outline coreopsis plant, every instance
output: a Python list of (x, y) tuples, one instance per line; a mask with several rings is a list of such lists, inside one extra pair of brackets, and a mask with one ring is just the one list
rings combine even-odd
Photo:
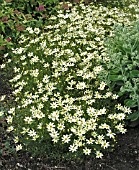
[(15, 98), (15, 106), (11, 107), (7, 113), (5, 113), (8, 126), (7, 131), (14, 133), (14, 141), (16, 146), (16, 150), (27, 149), (35, 147), (34, 151), (38, 149), (40, 145), (43, 149), (43, 153), (48, 154), (53, 151), (46, 147), (50, 144), (54, 146), (61, 146), (65, 148), (64, 151), (74, 154), (78, 152), (88, 155), (92, 155), (98, 158), (102, 158), (104, 151), (110, 149), (115, 142), (117, 133), (126, 133), (124, 120), (130, 112), (130, 108), (123, 106), (117, 101), (118, 96), (110, 92), (105, 82), (98, 80), (98, 74), (103, 68), (99, 61), (102, 59), (107, 61), (104, 46), (104, 37), (112, 35), (111, 26), (118, 21), (130, 25), (129, 14), (115, 8), (109, 9), (102, 6), (95, 6), (92, 4), (85, 6), (81, 4), (77, 7), (69, 4), (69, 10), (59, 10), (56, 15), (49, 18), (48, 23), (42, 33), (38, 28), (33, 29), (29, 26), (26, 30), (26, 34), (21, 35), (16, 49), (12, 49), (12, 54), (6, 54), (5, 57), (12, 56), (11, 60), (9, 59), (6, 65), (3, 65), (2, 68), (13, 68), (15, 76), (10, 81), (13, 87), (13, 94)]

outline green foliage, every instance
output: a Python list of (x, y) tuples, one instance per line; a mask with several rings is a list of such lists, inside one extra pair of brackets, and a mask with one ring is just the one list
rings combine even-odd
[[(6, 138), (6, 139), (3, 143), (3, 140), (1, 144), (2, 146), (0, 148), (0, 156), (8, 156), (12, 155), (16, 153), (15, 150), (14, 145), (11, 146), (11, 140)], [(4, 133), (3, 131), (2, 133)]]
[(43, 29), (43, 25), (45, 25), (46, 20), (49, 15), (54, 13), (55, 12), (57, 8), (56, 7), (59, 1), (60, 0), (48, 0), (44, 1), (42, 0), (38, 1), (32, 0), (19, 0), (21, 1), (15, 0), (1, 0), (0, 3), (1, 4), (0, 7), (0, 63), (4, 62), (4, 58), (3, 57), (4, 53), (9, 52), (10, 49), (16, 45), (17, 41), (18, 38), (25, 29), (27, 26), (36, 27)]
[[(3, 62), (3, 54), (7, 52), (12, 47), (6, 45), (8, 44), (4, 45), (7, 40), (11, 42), (14, 47), (17, 43), (17, 40), (20, 34), (24, 31), (27, 26), (36, 27), (43, 29), (43, 26), (47, 23), (47, 19), (50, 15), (55, 13), (57, 9), (61, 9), (61, 5), (64, 9), (68, 8), (68, 3), (67, 1), (59, 0), (37, 0), (39, 1), (33, 0), (0, 0), (0, 35), (3, 36), (4, 44), (0, 45), (0, 63)], [(92, 1), (84, 0), (82, 1), (87, 4)], [(59, 6), (59, 2), (65, 2), (65, 4), (64, 5), (60, 4)], [(124, 8), (128, 9), (126, 8), (130, 5), (124, 5)], [(71, 2), (79, 2), (78, 0), (74, 0)], [(111, 4), (112, 3), (107, 2), (106, 6)], [(131, 9), (131, 11), (129, 12), (135, 11)], [(114, 2), (112, 4), (116, 2), (114, 0)], [(133, 4), (135, 5), (135, 1)]]
[(7, 106), (5, 102), (3, 102), (3, 101), (5, 97), (6, 96), (2, 96), (0, 99), (0, 140), (1, 138), (0, 143), (0, 156), (9, 156), (11, 154), (16, 153), (15, 150), (14, 145), (11, 146), (11, 140), (10, 140), (8, 132), (5, 131), (6, 127), (6, 122), (4, 114), (5, 111), (8, 111), (6, 110), (5, 109), (6, 105)]
[[(107, 87), (105, 82), (98, 79), (98, 75), (103, 68), (100, 62), (105, 55), (104, 38), (112, 34), (112, 26), (118, 21), (126, 25), (130, 25), (130, 14), (118, 9), (112, 8), (106, 8), (101, 5), (95, 6), (93, 3), (87, 6), (80, 4), (77, 6), (68, 3), (69, 10), (58, 10), (56, 14), (49, 17), (43, 31), (38, 28), (27, 27), (23, 34), (19, 37), (17, 46), (9, 54), (5, 54), (5, 58), (12, 57), (11, 60), (8, 60), (6, 65), (1, 65), (2, 69), (6, 68), (13, 71), (14, 75), (10, 82), (13, 88), (13, 93), (15, 101), (15, 106), (10, 107), (8, 111), (4, 113), (7, 123), (7, 131), (13, 133), (16, 150), (26, 149), (34, 154), (39, 154), (55, 155), (56, 149), (61, 147), (63, 154), (68, 151), (65, 157), (72, 155), (76, 156), (81, 155), (89, 155), (92, 153), (94, 157), (101, 158), (104, 152), (110, 150), (115, 142), (117, 133), (126, 133), (124, 120), (130, 112), (130, 109), (119, 104), (117, 100), (117, 95), (111, 93)], [(50, 148), (55, 149), (50, 151)]]
[(133, 121), (137, 120), (139, 117), (139, 21), (135, 22), (129, 27), (118, 25), (115, 26), (114, 35), (113, 37), (108, 39), (106, 43), (107, 51), (109, 59), (109, 61), (106, 66), (107, 73), (106, 80), (109, 84), (109, 89), (110, 87), (112, 91), (117, 92), (117, 93), (126, 106), (131, 107), (133, 110), (133, 114), (132, 114), (127, 118), (132, 120)]
[(7, 41), (8, 40), (5, 40), (3, 35), (0, 34), (0, 63), (1, 65), (4, 60), (4, 56), (3, 58), (4, 53), (6, 50), (7, 49), (11, 48), (12, 47), (12, 43)]
[(4, 62), (4, 58), (3, 57), (6, 52), (10, 52), (8, 51), (13, 47), (16, 42), (16, 40), (20, 34), (20, 32), (24, 30), (25, 28), (24, 24), (23, 22), (25, 18), (23, 14), (18, 11), (17, 11), (13, 8), (12, 8), (5, 2), (3, 3), (1, 3), (0, 10), (0, 46), (1, 50), (0, 53), (1, 55), (0, 59), (0, 63)]

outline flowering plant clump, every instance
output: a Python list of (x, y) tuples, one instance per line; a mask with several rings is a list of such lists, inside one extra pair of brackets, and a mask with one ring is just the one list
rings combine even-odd
[[(10, 81), (13, 86), (16, 105), (10, 108), (7, 114), (5, 113), (8, 126), (7, 132), (13, 132), (17, 151), (27, 147), (34, 142), (40, 146), (44, 140), (46, 146), (50, 140), (55, 145), (62, 145), (71, 153), (81, 152), (86, 155), (92, 154), (97, 158), (102, 158), (104, 151), (112, 147), (116, 139), (117, 132), (125, 134), (124, 120), (131, 111), (128, 107), (123, 106), (117, 102), (118, 96), (111, 93), (107, 87), (105, 82), (99, 81), (98, 74), (103, 68), (99, 61), (102, 59), (107, 60), (104, 47), (104, 41), (105, 36), (112, 35), (111, 27), (118, 19), (121, 23), (130, 24), (129, 16), (130, 14), (119, 11), (115, 8), (109, 9), (100, 5), (97, 7), (92, 4), (85, 6), (81, 4), (77, 7), (73, 7), (69, 5), (71, 9), (66, 11), (60, 10), (57, 12), (57, 16), (51, 16), (48, 21), (48, 25), (45, 26), (44, 33), (37, 28), (33, 29), (28, 27), (25, 34), (20, 37), (19, 43), (19, 47), (12, 50), (12, 60), (9, 59), (6, 65), (2, 65), (1, 68), (12, 66), (15, 75)], [(45, 149), (43, 153), (49, 153)], [(6, 58), (9, 54), (5, 54)]]

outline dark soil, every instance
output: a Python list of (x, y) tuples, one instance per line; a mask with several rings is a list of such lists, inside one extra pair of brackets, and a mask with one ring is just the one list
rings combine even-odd
[(51, 161), (44, 158), (34, 158), (30, 157), (27, 153), (20, 153), (18, 157), (13, 156), (3, 155), (0, 159), (0, 169), (3, 170), (139, 170), (139, 126), (134, 128), (129, 128), (127, 133), (124, 135), (119, 135), (117, 143), (113, 152), (109, 153), (106, 154), (103, 158), (104, 159), (96, 159), (86, 160), (82, 163), (77, 163), (73, 161), (68, 162), (64, 162), (60, 161), (55, 164)]

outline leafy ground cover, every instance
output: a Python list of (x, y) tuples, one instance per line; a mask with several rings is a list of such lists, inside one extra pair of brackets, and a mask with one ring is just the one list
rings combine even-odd
[(138, 57), (139, 51), (138, 45), (139, 43), (138, 35), (139, 29), (139, 23), (134, 21), (133, 26), (129, 27), (125, 27), (118, 25), (116, 26), (115, 31), (115, 36), (109, 39), (107, 43), (108, 47), (107, 48), (107, 53), (109, 57), (110, 61), (105, 65), (107, 69), (102, 73), (103, 79), (104, 81), (104, 78), (108, 85), (109, 83), (109, 88), (114, 89), (111, 91), (117, 91), (117, 92), (121, 99), (120, 100), (127, 106), (131, 108), (133, 112), (128, 118), (133, 121), (137, 120), (139, 116), (139, 91), (138, 93), (139, 87), (139, 55)]
[[(28, 26), (24, 25), (23, 34), (19, 34), (17, 39), (18, 45), (14, 44), (14, 48), (10, 48), (10, 52), (4, 54), (2, 62), (6, 60), (8, 62), (1, 65), (1, 69), (6, 69), (13, 74), (10, 80), (13, 89), (12, 92), (14, 101), (8, 110), (3, 108), (6, 104), (3, 95), (0, 101), (4, 103), (1, 106), (1, 134), (6, 133), (1, 138), (1, 154), (3, 158), (1, 162), (1, 167), (6, 168), (27, 169), (57, 169), (53, 166), (60, 166), (59, 169), (95, 169), (120, 168), (117, 166), (108, 164), (113, 147), (119, 133), (125, 133), (125, 119), (132, 110), (127, 107), (122, 105), (117, 101), (118, 96), (110, 91), (105, 82), (97, 77), (99, 73), (103, 68), (100, 61), (104, 62), (108, 61), (107, 55), (105, 49), (105, 43), (104, 39), (108, 36), (113, 37), (113, 26), (118, 22), (125, 26), (129, 27), (134, 20), (138, 19), (137, 3), (130, 5), (129, 8), (117, 8), (113, 6), (106, 7), (100, 4), (91, 4), (84, 6), (82, 3), (77, 6), (67, 3), (59, 7), (58, 11), (47, 19), (42, 29), (33, 25)], [(124, 150), (130, 155), (134, 153), (135, 162), (138, 163), (138, 132), (135, 128), (134, 147), (127, 145)], [(44, 11), (45, 5), (38, 4), (36, 11)], [(131, 159), (127, 156), (130, 162), (127, 166), (132, 168), (137, 168), (138, 164), (134, 166)], [(121, 135), (119, 135), (119, 143), (122, 145)], [(36, 157), (32, 158), (29, 153), (32, 153)], [(100, 161), (92, 157), (94, 157), (103, 159)], [(118, 160), (115, 155), (114, 163)], [(131, 142), (129, 133), (129, 138), (127, 141)], [(126, 151), (128, 147), (131, 153)], [(45, 22), (41, 20), (41, 25)], [(8, 38), (7, 42), (12, 40)], [(15, 148), (18, 153), (14, 152)], [(24, 164), (20, 163), (24, 160)], [(126, 161), (123, 156), (123, 161)]]

